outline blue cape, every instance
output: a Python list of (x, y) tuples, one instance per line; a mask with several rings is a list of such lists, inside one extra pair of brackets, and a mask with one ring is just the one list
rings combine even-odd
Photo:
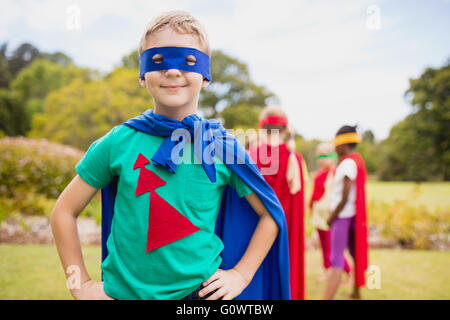
[[(267, 184), (260, 171), (241, 144), (230, 134), (215, 119), (207, 120), (200, 118), (196, 115), (191, 115), (180, 121), (174, 120), (155, 113), (150, 109), (139, 116), (129, 120), (124, 124), (139, 131), (149, 134), (166, 137), (160, 147), (155, 153), (152, 159), (153, 164), (164, 167), (175, 174), (177, 165), (170, 157), (172, 148), (179, 143), (184, 143), (183, 139), (171, 140), (171, 134), (176, 129), (187, 129), (194, 138), (194, 153), (202, 159), (211, 161), (215, 154), (252, 189), (273, 217), (279, 228), (279, 233), (272, 247), (248, 286), (236, 299), (243, 300), (271, 300), (290, 299), (289, 257), (287, 227), (283, 209), (273, 189)], [(215, 231), (224, 244), (224, 249), (221, 254), (222, 260), (221, 269), (230, 269), (234, 267), (243, 255), (259, 220), (259, 217), (245, 198), (240, 198), (232, 187), (226, 186), (224, 192)], [(117, 177), (109, 185), (102, 190), (102, 261), (108, 256), (106, 242), (111, 230), (111, 225), (114, 212), (114, 203), (117, 190)], [(211, 181), (215, 182), (215, 164), (204, 160), (202, 164)], [(195, 135), (200, 133), (208, 139), (195, 139)], [(203, 151), (208, 147), (212, 152), (205, 156)], [(194, 126), (198, 129), (194, 133)], [(195, 152), (196, 143), (198, 148)]]

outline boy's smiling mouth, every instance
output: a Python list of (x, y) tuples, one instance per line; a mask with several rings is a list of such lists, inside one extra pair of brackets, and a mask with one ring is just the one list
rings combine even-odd
[(187, 87), (187, 85), (161, 85), (161, 87), (170, 91), (176, 91), (182, 88)]

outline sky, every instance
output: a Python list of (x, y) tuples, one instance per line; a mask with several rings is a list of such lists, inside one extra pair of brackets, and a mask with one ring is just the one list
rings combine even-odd
[(252, 81), (266, 87), (277, 95), (279, 104), (287, 114), (290, 122), (296, 131), (307, 139), (331, 140), (340, 126), (358, 124), (360, 131), (371, 129), (378, 140), (387, 138), (391, 127), (410, 113), (413, 109), (404, 95), (409, 86), (409, 79), (418, 77), (428, 67), (440, 67), (450, 59), (450, 0), (353, 0), (342, 1), (264, 0), (167, 0), (163, 1), (143, 0), (118, 1), (66, 0), (2, 0), (0, 4), (0, 43), (7, 42), (10, 50), (25, 42), (30, 42), (44, 52), (62, 51), (71, 57), (77, 65), (108, 72), (118, 65), (122, 56), (136, 49), (145, 26), (150, 19), (168, 10), (187, 10), (205, 26), (213, 49), (218, 49), (248, 64)]

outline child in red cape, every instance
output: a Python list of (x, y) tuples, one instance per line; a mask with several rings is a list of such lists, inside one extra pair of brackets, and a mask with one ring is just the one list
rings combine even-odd
[(361, 142), (361, 138), (356, 131), (356, 126), (344, 126), (337, 132), (334, 142), (335, 148), (340, 160), (340, 162), (336, 170), (331, 196), (331, 213), (328, 219), (328, 224), (331, 228), (331, 260), (332, 270), (324, 296), (324, 299), (332, 299), (334, 296), (339, 286), (340, 280), (345, 263), (343, 257), (344, 250), (348, 248), (354, 260), (355, 270), (355, 279), (354, 288), (350, 298), (357, 299), (361, 299), (359, 288), (365, 285), (365, 272), (367, 268), (368, 259), (366, 197), (365, 192), (365, 188), (367, 177), (364, 161), (359, 153), (355, 152), (356, 145)]
[[(311, 212), (311, 223), (317, 230), (322, 252), (324, 272), (316, 281), (320, 282), (326, 281), (331, 271), (330, 252), (331, 247), (330, 234), (330, 229), (327, 223), (327, 219), (329, 218), (330, 197), (336, 166), (337, 155), (334, 151), (334, 145), (328, 142), (321, 142), (316, 149), (317, 160), (319, 167), (314, 176), (313, 183), (313, 189), (309, 205)], [(350, 274), (351, 268), (347, 261), (344, 257), (345, 265), (345, 271), (348, 277), (347, 285), (351, 285), (351, 278)]]
[[(260, 132), (258, 145), (250, 147), (249, 154), (260, 169), (265, 179), (275, 192), (283, 207), (286, 217), (288, 230), (291, 292), (291, 300), (305, 300), (305, 265), (304, 252), (305, 248), (304, 211), (304, 186), (307, 179), (307, 172), (305, 163), (301, 154), (295, 151), (294, 135), (288, 126), (288, 121), (285, 113), (278, 106), (267, 106), (261, 113), (259, 123)], [(287, 137), (289, 142), (284, 142)]]

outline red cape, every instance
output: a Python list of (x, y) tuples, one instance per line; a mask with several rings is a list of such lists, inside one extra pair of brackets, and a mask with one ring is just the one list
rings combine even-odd
[[(315, 201), (316, 201), (320, 200), (325, 192), (325, 183), (329, 172), (330, 172), (331, 168), (325, 169), (321, 168), (319, 169), (318, 169), (314, 177), (313, 184), (313, 189), (311, 197), (309, 204), (309, 208), (312, 209), (313, 203)], [(335, 170), (335, 168), (332, 169)]]
[[(297, 152), (295, 154), (299, 163), (301, 180), (301, 189), (294, 195), (290, 194), (286, 176), (289, 153), (285, 143), (279, 145), (279, 167), (278, 172), (274, 175), (264, 175), (265, 179), (275, 192), (283, 207), (286, 218), (288, 230), (291, 291), (291, 300), (305, 300), (305, 274), (304, 251), (305, 246), (304, 213), (304, 189), (303, 168), (302, 164), (303, 158), (301, 154)], [(271, 153), (271, 147), (266, 144), (250, 148), (249, 152), (252, 158), (259, 168), (267, 167), (274, 164), (266, 161), (260, 161), (259, 157), (260, 148), (265, 148), (261, 153), (268, 156), (270, 159)]]
[(365, 187), (367, 179), (367, 174), (364, 161), (359, 153), (355, 152), (341, 159), (341, 161), (347, 158), (353, 159), (357, 166), (357, 175), (355, 181), (355, 190), (356, 194), (355, 207), (355, 278), (355, 284), (360, 287), (365, 285), (365, 273), (368, 263), (368, 253), (367, 230), (367, 219), (366, 198)]

